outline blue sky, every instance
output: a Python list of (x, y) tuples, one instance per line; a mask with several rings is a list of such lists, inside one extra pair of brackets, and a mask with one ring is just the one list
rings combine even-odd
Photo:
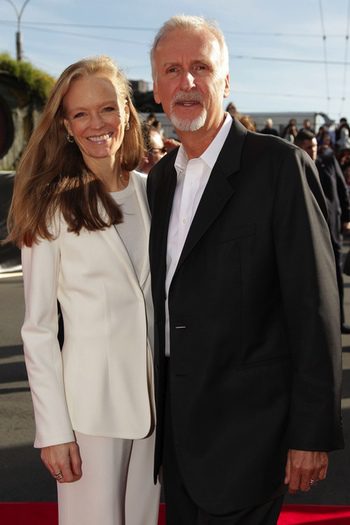
[[(102, 2), (93, 2), (89, 0), (29, 0), (22, 14), (21, 29), (25, 59), (56, 77), (67, 65), (85, 56), (107, 54), (113, 57), (124, 70), (130, 79), (142, 79), (151, 82), (149, 51), (154, 34), (164, 20), (175, 14), (198, 14), (217, 20), (225, 35), (230, 52), (231, 94), (228, 100), (233, 100), (241, 112), (306, 111), (323, 111), (335, 120), (344, 115), (350, 120), (350, 65), (344, 66), (344, 62), (350, 63), (350, 40), (346, 38), (350, 28), (350, 0), (180, 0), (176, 2), (154, 0), (144, 1), (106, 0)], [(16, 13), (9, 0), (0, 0), (0, 52), (6, 51), (15, 56)], [(23, 6), (23, 0), (12, 0), (19, 10)]]

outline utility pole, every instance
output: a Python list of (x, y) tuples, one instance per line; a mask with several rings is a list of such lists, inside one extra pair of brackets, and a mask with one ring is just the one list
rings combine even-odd
[(16, 6), (12, 0), (6, 0), (7, 2), (11, 4), (15, 11), (17, 19), (16, 43), (16, 57), (17, 61), (21, 61), (23, 57), (22, 43), (20, 27), (21, 19), (24, 9), (30, 0), (25, 0), (20, 10), (18, 10)]

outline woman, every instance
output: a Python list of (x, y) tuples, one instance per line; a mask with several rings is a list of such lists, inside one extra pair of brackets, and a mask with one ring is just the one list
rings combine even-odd
[[(22, 257), (26, 310), (22, 332), (27, 370), (32, 394), (36, 423), (35, 447), (41, 448), (41, 459), (58, 483), (59, 525), (151, 525), (157, 523), (160, 488), (152, 483), (153, 443), (153, 401), (152, 358), (149, 338), (152, 333), (152, 311), (150, 295), (150, 279), (147, 254), (149, 215), (146, 203), (145, 180), (135, 171), (143, 152), (140, 127), (126, 78), (107, 56), (81, 60), (68, 67), (57, 81), (19, 166), (9, 218), (10, 239), (22, 247)], [(64, 325), (64, 341), (61, 353), (57, 338), (57, 300), (60, 304)]]

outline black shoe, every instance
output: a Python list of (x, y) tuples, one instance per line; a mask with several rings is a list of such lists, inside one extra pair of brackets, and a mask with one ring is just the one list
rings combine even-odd
[(344, 334), (350, 334), (350, 326), (344, 323), (341, 326), (341, 333)]

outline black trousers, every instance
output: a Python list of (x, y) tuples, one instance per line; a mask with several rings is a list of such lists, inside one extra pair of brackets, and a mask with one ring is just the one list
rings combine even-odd
[[(276, 525), (283, 501), (283, 496), (277, 498), (262, 505), (241, 509), (229, 515), (210, 515), (196, 505), (187, 490), (182, 478), (179, 468), (173, 438), (170, 404), (170, 383), (167, 379), (164, 422), (163, 467), (163, 484), (166, 506), (166, 525)], [(167, 366), (170, 366), (168, 358), (168, 362)]]

